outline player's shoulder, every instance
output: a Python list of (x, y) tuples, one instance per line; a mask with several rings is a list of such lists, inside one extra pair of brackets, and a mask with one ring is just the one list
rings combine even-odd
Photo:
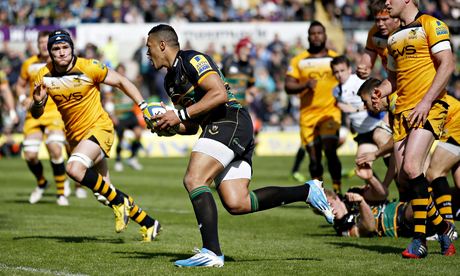
[(51, 76), (51, 75), (53, 71), (53, 66), (52, 62), (49, 62), (45, 64), (47, 65), (41, 67), (38, 71), (37, 76)]
[(79, 57), (77, 57), (76, 64), (77, 67), (84, 68), (99, 68), (103, 70), (104, 70), (107, 68), (105, 64), (102, 62), (96, 59), (90, 59)]
[(185, 51), (180, 51), (179, 55), (184, 62), (192, 63), (193, 61), (197, 61), (210, 60), (210, 57), (203, 53), (198, 51), (192, 50), (183, 50)]
[(300, 60), (305, 59), (310, 57), (310, 53), (306, 50), (303, 50), (303, 51), (299, 53), (292, 58), (292, 60)]
[(32, 66), (32, 65), (36, 63), (40, 63), (41, 62), (38, 56), (36, 55), (34, 55), (30, 57), (23, 61), (22, 65), (21, 67), (23, 71), (25, 69), (23, 68), (28, 68)]
[(340, 55), (339, 53), (333, 50), (328, 49), (327, 55), (330, 57), (336, 57)]
[(416, 22), (417, 21), (423, 24), (426, 23), (434, 23), (438, 25), (446, 24), (444, 22), (437, 18), (431, 15), (422, 13), (419, 13), (416, 18)]

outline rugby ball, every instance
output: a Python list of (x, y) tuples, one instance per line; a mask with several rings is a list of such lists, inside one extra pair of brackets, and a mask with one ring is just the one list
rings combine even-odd
[(149, 119), (150, 120), (146, 120), (146, 122), (150, 129), (152, 129), (155, 127), (156, 127), (157, 122), (153, 118), (154, 116), (165, 113), (166, 111), (166, 109), (160, 104), (162, 103), (155, 102), (151, 102), (153, 103), (149, 103), (143, 112), (145, 117)]
[[(147, 105), (143, 112), (145, 117), (149, 119), (146, 119), (146, 124), (147, 124), (149, 128), (153, 130), (157, 125), (157, 121), (152, 118), (157, 115), (165, 113), (168, 110), (173, 110), (173, 108), (169, 107), (164, 108), (159, 102), (152, 102)], [(160, 136), (172, 136), (176, 134), (177, 134), (177, 130), (179, 126), (178, 124), (177, 126), (169, 128), (165, 130), (158, 131), (154, 131)]]

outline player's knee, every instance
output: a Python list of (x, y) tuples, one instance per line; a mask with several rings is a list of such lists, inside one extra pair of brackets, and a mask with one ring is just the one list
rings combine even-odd
[(83, 179), (84, 174), (87, 168), (82, 164), (78, 162), (71, 162), (66, 164), (66, 173), (73, 179), (79, 182)]
[(193, 173), (188, 173), (184, 176), (183, 181), (185, 188), (189, 191), (195, 190), (194, 189), (204, 185), (207, 185), (207, 183), (210, 183), (211, 179), (206, 179), (203, 177), (197, 174)]
[(24, 151), (24, 157), (27, 162), (35, 164), (39, 161), (38, 156), (38, 152), (36, 152)]
[(413, 179), (419, 176), (422, 172), (421, 168), (412, 162), (405, 162), (403, 166), (403, 170), (405, 174), (406, 175), (407, 175), (409, 179)]
[(87, 156), (81, 153), (73, 153), (70, 157), (67, 162), (66, 171), (69, 176), (73, 179), (78, 182), (81, 182), (87, 169), (92, 167), (94, 164), (92, 160)]
[(223, 204), (225, 208), (230, 214), (235, 215), (244, 214), (250, 212), (250, 204), (245, 204), (244, 200), (236, 198), (232, 198), (230, 199), (226, 199), (223, 203)]

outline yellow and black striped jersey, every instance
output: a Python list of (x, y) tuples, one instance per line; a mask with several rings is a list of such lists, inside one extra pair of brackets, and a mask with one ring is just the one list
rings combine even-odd
[(96, 60), (81, 58), (77, 58), (72, 69), (64, 74), (58, 74), (54, 69), (52, 63), (49, 63), (39, 71), (34, 83), (43, 83), (46, 85), (49, 98), (54, 100), (65, 124), (66, 132), (68, 139), (76, 140), (97, 123), (103, 122), (108, 124), (111, 121), (108, 115), (103, 109), (101, 102), (101, 98), (99, 85), (104, 81), (109, 69), (102, 63)]
[[(398, 95), (395, 113), (397, 113), (414, 108), (421, 100), (430, 87), (436, 74), (436, 66), (433, 59), (433, 55), (444, 50), (450, 50), (450, 38), (448, 26), (443, 22), (429, 15), (419, 13), (413, 23), (400, 27), (391, 34), (388, 39), (388, 69), (392, 71), (396, 72), (397, 90)], [(443, 98), (447, 92), (445, 91), (440, 94), (438, 98)]]
[(332, 92), (334, 87), (338, 85), (338, 82), (332, 73), (330, 63), (334, 57), (338, 56), (338, 54), (329, 49), (327, 55), (323, 57), (312, 57), (308, 51), (303, 52), (291, 59), (290, 65), (288, 70), (287, 75), (296, 79), (300, 82), (305, 82), (311, 79), (315, 79), (318, 81), (316, 87), (308, 92), (307, 88), (300, 96), (301, 102), (301, 114), (315, 112), (322, 113), (330, 109), (336, 109), (336, 101)]

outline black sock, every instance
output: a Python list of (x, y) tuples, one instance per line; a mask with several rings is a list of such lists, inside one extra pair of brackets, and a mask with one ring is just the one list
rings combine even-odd
[(135, 140), (132, 142), (131, 149), (131, 158), (136, 157), (138, 151), (142, 146), (140, 142), (141, 141)]
[(102, 175), (99, 174), (91, 169), (87, 169), (83, 178), (81, 184), (102, 195), (107, 198), (110, 204), (116, 205), (120, 204), (124, 202), (124, 195), (121, 193), (117, 193), (116, 189), (112, 188), (109, 184), (104, 181)]
[(39, 187), (43, 189), (46, 185), (46, 181), (43, 174), (43, 166), (40, 160), (38, 160), (38, 162), (34, 164), (34, 163), (30, 161), (26, 161), (27, 164), (30, 171), (32, 172), (36, 179)]
[(255, 212), (264, 210), (276, 207), (294, 202), (303, 201), (307, 199), (309, 191), (309, 187), (306, 185), (299, 185), (301, 186), (285, 187), (266, 187), (255, 190), (250, 193), (251, 201), (251, 212)]
[(428, 182), (423, 173), (417, 177), (408, 181), (413, 193), (411, 203), (414, 214), (414, 238), (421, 239), (422, 241), (426, 241), (426, 237), (427, 213), (429, 202)]
[(54, 163), (53, 160), (50, 161), (56, 185), (57, 192), (57, 196), (65, 195), (64, 194), (64, 185), (66, 178), (65, 166), (63, 160), (62, 158), (62, 162), (58, 163)]
[(298, 172), (301, 164), (304, 159), (306, 152), (306, 151), (304, 147), (300, 147), (297, 152), (295, 159), (294, 164), (292, 168), (292, 173)]
[(452, 197), (447, 179), (446, 177), (438, 177), (431, 182), (431, 186), (433, 190), (434, 200), (437, 208), (441, 214), (444, 219), (452, 223), (454, 223), (452, 208)]
[(219, 242), (218, 235), (218, 223), (217, 208), (213, 197), (210, 188), (206, 186), (201, 186), (191, 191), (189, 194), (194, 210), (197, 220), (201, 234), (202, 238), (203, 247), (213, 252), (218, 256), (222, 255)]

